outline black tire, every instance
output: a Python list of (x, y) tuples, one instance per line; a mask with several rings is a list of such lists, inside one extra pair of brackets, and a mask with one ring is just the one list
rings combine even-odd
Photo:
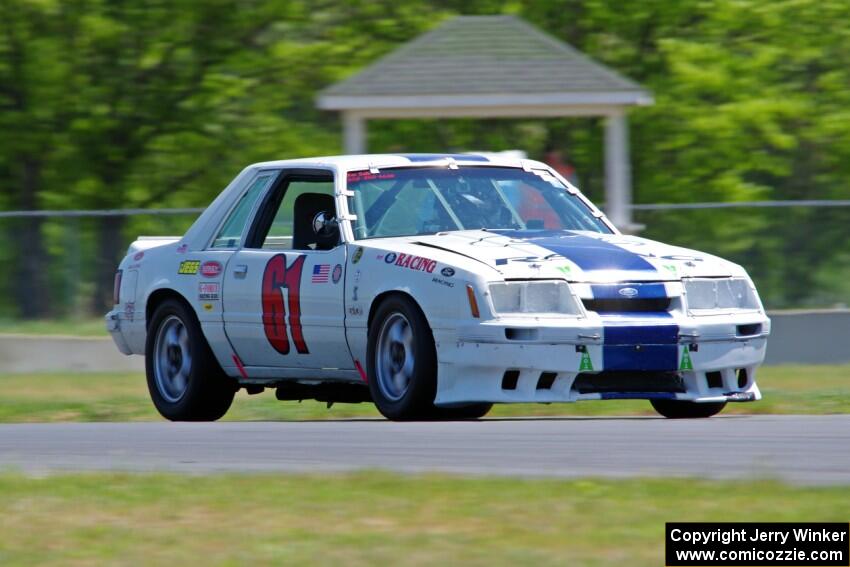
[[(402, 295), (392, 295), (385, 299), (378, 307), (369, 330), (367, 356), (367, 372), (370, 391), (375, 404), (380, 413), (390, 420), (403, 421), (430, 418), (435, 409), (433, 403), (436, 394), (437, 376), (437, 362), (436, 351), (432, 332), (423, 313), (411, 299)], [(404, 373), (407, 377), (406, 387), (394, 388), (388, 375), (393, 373), (394, 364), (403, 364), (396, 374)], [(391, 339), (390, 334), (397, 325), (401, 325), (406, 335), (407, 329), (411, 334), (407, 345)], [(389, 360), (383, 354), (403, 356), (403, 361)], [(412, 357), (411, 367), (407, 372), (408, 356)], [(383, 358), (378, 360), (379, 353)]]
[[(170, 421), (215, 421), (224, 415), (230, 407), (237, 388), (236, 382), (225, 374), (216, 360), (203, 334), (196, 316), (189, 307), (177, 300), (170, 299), (165, 301), (156, 308), (149, 324), (146, 342), (146, 371), (148, 388), (152, 401), (161, 415)], [(177, 337), (176, 341), (169, 342), (170, 337)], [(161, 352), (157, 363), (157, 352)]]
[(674, 419), (701, 418), (707, 418), (717, 414), (725, 408), (727, 402), (719, 402), (699, 403), (687, 401), (660, 399), (654, 399), (650, 401), (654, 409), (661, 415), (667, 418)]
[(447, 407), (435, 407), (432, 415), (432, 419), (445, 420), (475, 420), (484, 417), (493, 407), (492, 403), (481, 402), (461, 406)]

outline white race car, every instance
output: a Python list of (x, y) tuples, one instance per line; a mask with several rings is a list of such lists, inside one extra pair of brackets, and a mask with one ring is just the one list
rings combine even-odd
[(709, 255), (622, 234), (575, 188), (544, 163), (484, 156), (415, 154), (347, 156), (258, 163), (243, 170), (180, 238), (142, 237), (132, 244), (115, 277), (114, 309), (106, 315), (108, 329), (123, 354), (145, 354), (149, 394), (160, 413), (171, 420), (214, 420), (224, 415), (239, 387), (253, 394), (272, 386), (281, 400), (315, 399), (330, 403), (371, 401), (390, 420), (482, 417), (494, 403), (646, 399), (666, 417), (709, 417), (728, 403), (759, 400), (755, 369), (763, 361), (770, 325), (753, 284), (742, 267)]

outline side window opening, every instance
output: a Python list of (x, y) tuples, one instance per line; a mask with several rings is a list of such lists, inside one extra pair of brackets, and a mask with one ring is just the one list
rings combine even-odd
[(271, 182), (275, 175), (267, 174), (258, 177), (244, 194), (231, 212), (210, 247), (217, 249), (238, 248), (240, 244), (243, 231), (254, 203), (261, 193)]
[(339, 244), (339, 230), (335, 229), (325, 234), (317, 234), (314, 228), (314, 221), (319, 214), (324, 213), (329, 218), (336, 218), (333, 177), (329, 174), (318, 173), (307, 175), (292, 175), (285, 177), (263, 205), (247, 247), (271, 250), (329, 250)]

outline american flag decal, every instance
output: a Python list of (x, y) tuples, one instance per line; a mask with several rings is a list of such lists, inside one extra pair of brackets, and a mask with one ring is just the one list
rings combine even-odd
[(329, 277), (330, 268), (329, 264), (316, 264), (313, 268), (311, 283), (328, 283)]

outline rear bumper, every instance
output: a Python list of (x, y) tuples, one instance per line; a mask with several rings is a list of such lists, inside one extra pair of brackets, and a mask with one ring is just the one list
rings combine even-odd
[(122, 331), (122, 313), (117, 310), (113, 310), (105, 315), (105, 323), (107, 331), (109, 332), (119, 351), (126, 355), (134, 354), (133, 353)]
[[(612, 399), (673, 399), (700, 402), (741, 402), (758, 400), (762, 396), (755, 380), (757, 367), (764, 361), (770, 320), (763, 318), (758, 335), (742, 337), (718, 332), (717, 320), (705, 326), (692, 319), (680, 322), (678, 332), (655, 344), (645, 338), (659, 333), (658, 329), (643, 333), (637, 321), (634, 341), (622, 340), (622, 333), (611, 332), (611, 327), (593, 329), (587, 325), (535, 327), (535, 333), (516, 332), (516, 325), (483, 324), (468, 330), (435, 330), (439, 364), (437, 404), (452, 404), (474, 402), (536, 402), (541, 403)], [(742, 324), (732, 320), (731, 328), (736, 329)], [(520, 340), (505, 340), (509, 336), (520, 337)]]

